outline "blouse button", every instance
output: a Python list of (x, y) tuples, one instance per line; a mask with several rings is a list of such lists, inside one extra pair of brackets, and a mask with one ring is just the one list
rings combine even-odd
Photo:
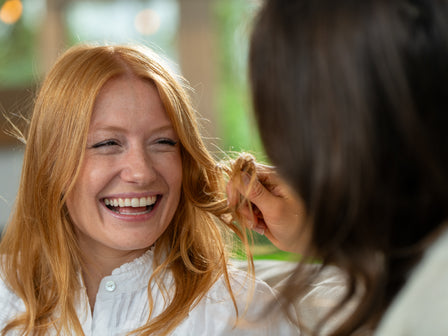
[(116, 285), (114, 281), (108, 281), (105, 285), (106, 292), (107, 291), (112, 292), (116, 289)]

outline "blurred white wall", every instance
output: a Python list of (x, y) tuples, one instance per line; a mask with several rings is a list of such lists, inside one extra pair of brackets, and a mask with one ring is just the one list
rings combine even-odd
[(9, 148), (1, 148), (0, 151), (0, 228), (2, 230), (7, 221), (11, 210), (14, 203), (15, 197), (18, 187), (21, 171), (23, 155), (23, 151), (19, 149)]

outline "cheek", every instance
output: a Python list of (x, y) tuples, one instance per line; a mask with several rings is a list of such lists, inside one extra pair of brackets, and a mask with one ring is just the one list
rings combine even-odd
[(87, 158), (81, 168), (73, 189), (74, 193), (78, 194), (81, 196), (90, 196), (94, 195), (100, 191), (102, 186), (104, 186), (106, 182), (105, 182), (112, 172), (114, 166), (112, 160), (96, 160), (91, 158)]
[(180, 153), (174, 154), (173, 155), (164, 159), (159, 165), (158, 169), (162, 176), (169, 186), (172, 192), (175, 191), (180, 193), (182, 182), (182, 162), (181, 158)]
[(173, 163), (173, 165), (171, 169), (171, 171), (167, 177), (168, 178), (168, 182), (172, 188), (176, 190), (176, 192), (180, 194), (182, 185), (182, 177), (183, 179), (182, 172), (182, 163), (180, 159), (180, 157), (177, 162)]
[(176, 181), (178, 184), (179, 189), (181, 188), (183, 177), (183, 171), (182, 160), (180, 154), (179, 154), (177, 158), (177, 166), (176, 164), (177, 169), (176, 174), (177, 178)]
[(67, 197), (66, 205), (68, 210), (69, 216), (70, 217), (73, 224), (74, 224), (75, 228), (79, 229), (80, 224), (82, 221), (82, 214), (78, 210), (83, 208), (81, 204), (80, 203), (80, 199), (78, 189), (76, 185), (75, 186), (70, 192)]
[(98, 186), (101, 182), (101, 170), (97, 164), (91, 164), (90, 160), (86, 160), (82, 166), (76, 181), (74, 184), (72, 189), (67, 196), (67, 207), (70, 215), (73, 221), (82, 216), (82, 212), (78, 209), (84, 209), (87, 204), (92, 204), (91, 196), (96, 194), (95, 193), (99, 190)]
[(86, 198), (82, 196), (85, 195), (84, 187), (81, 182), (80, 176), (79, 176), (72, 189), (67, 196), (67, 202), (66, 202), (69, 215), (75, 225), (75, 226), (79, 227), (80, 222), (82, 222), (82, 211), (79, 210), (84, 208), (82, 200)]

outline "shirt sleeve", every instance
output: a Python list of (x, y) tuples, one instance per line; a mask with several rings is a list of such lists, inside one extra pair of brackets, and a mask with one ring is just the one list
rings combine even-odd
[(6, 284), (0, 275), (0, 332), (12, 318), (25, 311), (25, 307), (22, 300), (14, 293), (12, 291)]
[(448, 335), (448, 321), (445, 314), (448, 310), (448, 291), (447, 287), (448, 279), (448, 230), (442, 234), (442, 235), (429, 249), (420, 263), (412, 273), (404, 288), (400, 292), (394, 300), (384, 316), (375, 334), (378, 336), (385, 336), (389, 335), (400, 336), (435, 335)]

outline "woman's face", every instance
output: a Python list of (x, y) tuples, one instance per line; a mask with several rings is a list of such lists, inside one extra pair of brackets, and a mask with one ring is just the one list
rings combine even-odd
[(76, 229), (81, 249), (89, 255), (107, 255), (118, 252), (141, 254), (158, 239), (169, 225), (177, 208), (180, 198), (182, 178), (182, 165), (178, 138), (167, 115), (154, 85), (141, 79), (130, 77), (120, 77), (108, 81), (101, 90), (95, 104), (89, 129), (85, 157), (77, 180), (67, 199), (67, 207)]

